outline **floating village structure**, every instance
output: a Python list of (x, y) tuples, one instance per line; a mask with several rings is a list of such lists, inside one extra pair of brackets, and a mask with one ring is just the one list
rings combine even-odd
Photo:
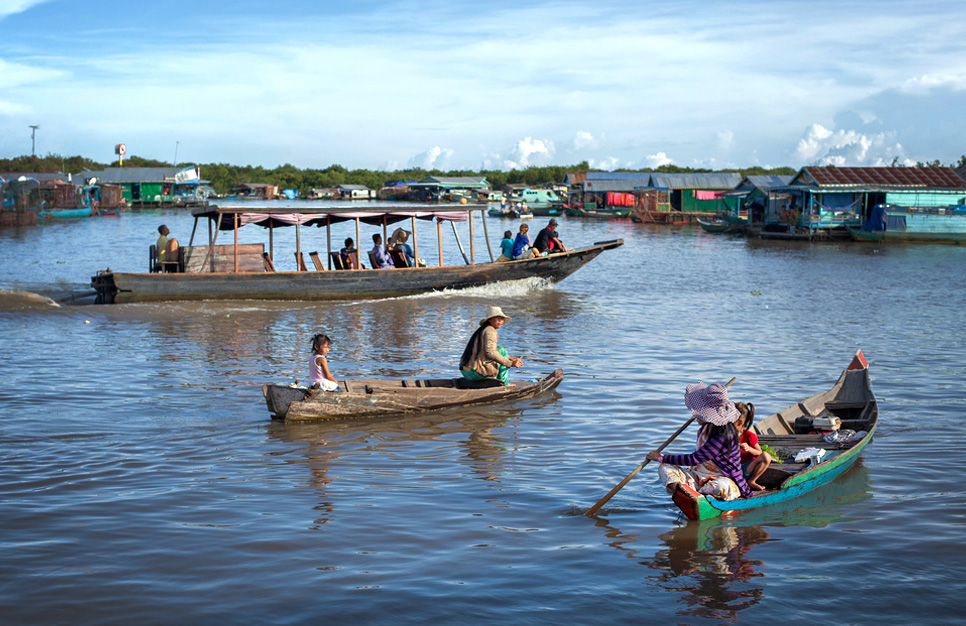
[(200, 169), (196, 166), (184, 167), (109, 167), (99, 171), (85, 170), (76, 176), (86, 181), (94, 179), (101, 184), (112, 184), (120, 187), (124, 201), (129, 206), (195, 206), (206, 204), (208, 192), (207, 181), (201, 180)]

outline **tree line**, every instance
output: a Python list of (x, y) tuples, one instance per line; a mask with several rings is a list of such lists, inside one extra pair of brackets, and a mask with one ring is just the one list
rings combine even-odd
[[(342, 184), (360, 184), (377, 190), (391, 183), (401, 183), (420, 180), (429, 176), (456, 177), (468, 176), (485, 177), (494, 189), (500, 189), (509, 184), (524, 184), (536, 187), (552, 183), (561, 183), (569, 172), (604, 171), (592, 169), (586, 161), (567, 166), (533, 166), (518, 170), (445, 170), (413, 168), (391, 171), (358, 169), (350, 170), (336, 163), (323, 169), (301, 168), (286, 164), (274, 168), (246, 165), (242, 166), (225, 163), (183, 163), (176, 165), (162, 161), (132, 156), (125, 159), (125, 165), (132, 167), (169, 167), (198, 165), (202, 177), (216, 193), (226, 194), (243, 183), (255, 183), (275, 185), (282, 189), (296, 189), (303, 195), (316, 188), (330, 188)], [(119, 166), (118, 162), (103, 164), (81, 156), (66, 157), (52, 154), (43, 157), (26, 155), (9, 159), (0, 159), (0, 172), (64, 173), (77, 174), (85, 169), (94, 170)], [(686, 167), (669, 164), (647, 169), (618, 169), (623, 172), (694, 173), (703, 172), (737, 172), (743, 176), (768, 174), (793, 175), (799, 170), (788, 166), (772, 168), (754, 167), (716, 170)], [(938, 160), (927, 163), (917, 163), (917, 167), (941, 165)], [(966, 155), (964, 155), (950, 167), (966, 164)]]

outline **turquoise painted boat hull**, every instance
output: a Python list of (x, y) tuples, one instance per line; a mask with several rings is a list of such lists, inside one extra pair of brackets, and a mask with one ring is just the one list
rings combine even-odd
[[(833, 455), (826, 461), (791, 473), (775, 488), (757, 493), (752, 497), (726, 501), (703, 495), (687, 485), (680, 483), (668, 485), (672, 499), (689, 519), (699, 520), (734, 515), (746, 511), (786, 503), (831, 482), (848, 470), (873, 438), (878, 422), (877, 404), (869, 383), (867, 364), (859, 351), (849, 367), (842, 374), (831, 390), (810, 397), (763, 420), (756, 427), (760, 438), (774, 447), (776, 443), (783, 447), (809, 447), (801, 436), (788, 431), (799, 416), (837, 416), (838, 411), (847, 411), (843, 414), (857, 419), (842, 422), (851, 426), (864, 425), (865, 436), (841, 453)], [(818, 439), (810, 434), (809, 444)], [(808, 413), (805, 408), (812, 408), (813, 413)]]

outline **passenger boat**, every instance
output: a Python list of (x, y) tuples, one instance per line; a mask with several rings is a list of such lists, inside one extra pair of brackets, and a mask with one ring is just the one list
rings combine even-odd
[[(786, 502), (830, 482), (847, 470), (856, 460), (874, 436), (878, 418), (877, 402), (871, 388), (867, 361), (859, 350), (852, 361), (829, 390), (811, 396), (763, 419), (753, 426), (760, 442), (780, 451), (791, 451), (792, 456), (804, 449), (813, 448), (825, 451), (818, 459), (814, 457), (807, 462), (773, 462), (757, 482), (767, 488), (748, 498), (725, 501), (701, 494), (689, 486), (681, 483), (670, 483), (668, 490), (674, 502), (689, 519), (707, 519)], [(825, 436), (826, 425), (840, 429), (829, 432), (855, 431), (855, 437), (844, 441)]]
[(850, 227), (849, 232), (853, 239), (859, 241), (896, 241), (954, 243), (959, 244), (966, 243), (966, 206), (958, 205), (947, 207), (938, 207), (918, 208), (881, 204), (874, 208), (866, 224), (859, 228)]
[(455, 407), (500, 402), (531, 397), (555, 388), (563, 379), (563, 370), (557, 369), (541, 380), (517, 383), (513, 386), (505, 386), (494, 380), (472, 381), (462, 378), (405, 380), (389, 379), (344, 380), (340, 382), (340, 391), (331, 392), (288, 386), (267, 384), (261, 387), (272, 418), (295, 422), (376, 417), (417, 413)]
[[(305, 301), (323, 301), (396, 297), (449, 289), (461, 289), (504, 281), (541, 277), (558, 283), (606, 250), (622, 246), (622, 239), (594, 243), (587, 247), (547, 256), (495, 264), (493, 253), (489, 250), (490, 262), (475, 263), (473, 212), (482, 210), (479, 206), (465, 205), (436, 210), (366, 211), (320, 211), (316, 209), (284, 209), (290, 213), (280, 214), (277, 207), (219, 207), (213, 205), (194, 209), (195, 223), (189, 245), (179, 248), (178, 259), (165, 262), (177, 271), (157, 272), (156, 263), (150, 262), (148, 272), (119, 272), (108, 269), (99, 272), (90, 280), (98, 303), (116, 303), (175, 300), (243, 299)], [(331, 223), (355, 220), (357, 242), (360, 238), (360, 222), (383, 227), (383, 241), (388, 241), (387, 225), (409, 220), (415, 256), (420, 256), (416, 243), (417, 220), (433, 220), (436, 225), (436, 239), (441, 247), (442, 223), (449, 221), (456, 233), (455, 222), (467, 222), (469, 227), (469, 255), (455, 236), (465, 265), (443, 265), (441, 250), (437, 267), (408, 267), (404, 259), (398, 259), (393, 269), (358, 269), (331, 271), (339, 256), (331, 245)], [(272, 234), (274, 227), (293, 226), (296, 231), (296, 255), (299, 271), (275, 271), (272, 255)], [(316, 252), (309, 253), (316, 271), (307, 271), (301, 249), (300, 226), (327, 227), (327, 258)], [(238, 244), (237, 229), (246, 224), (258, 224), (269, 229), (269, 251), (261, 244)], [(194, 237), (201, 220), (209, 222), (207, 245), (194, 245)], [(217, 245), (217, 233), (223, 230), (234, 231), (234, 241), (227, 245)]]

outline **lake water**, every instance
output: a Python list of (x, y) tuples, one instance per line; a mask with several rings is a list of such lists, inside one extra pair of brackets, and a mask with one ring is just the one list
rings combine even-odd
[[(928, 245), (816, 244), (746, 240), (679, 228), (561, 218), (560, 237), (571, 247), (619, 237), (625, 241), (556, 286), (527, 281), (409, 298), (329, 304), (244, 302), (58, 306), (44, 296), (84, 290), (97, 269), (143, 270), (161, 222), (185, 245), (193, 222), (183, 211), (146, 211), (0, 232), (0, 359), (2, 560), (0, 564), (1, 623), (480, 624), (953, 623), (966, 588), (966, 472), (961, 464), (966, 368), (966, 248)], [(880, 406), (879, 432), (856, 465), (836, 482), (788, 506), (709, 523), (683, 521), (649, 466), (610, 501), (597, 521), (581, 515), (689, 417), (682, 403), (685, 384), (736, 377), (732, 398), (753, 401), (762, 416), (830, 386), (858, 347), (866, 354)], [(489, 305), (500, 305), (514, 319), (501, 330), (501, 343), (526, 363), (511, 376), (522, 381), (562, 367), (568, 376), (554, 394), (513, 404), (378, 421), (290, 425), (270, 421), (259, 384), (308, 379), (309, 337), (322, 330), (335, 339), (329, 362), (336, 376), (453, 376), (460, 352)], [(273, 235), (278, 268), (294, 267), (293, 229)], [(419, 225), (420, 255), (436, 263), (436, 228)], [(324, 229), (301, 232), (303, 250), (325, 250)], [(493, 245), (518, 222), (487, 221)], [(458, 262), (453, 233), (444, 231), (444, 261)], [(667, 449), (678, 453), (693, 450), (693, 429)], [(264, 230), (247, 227), (242, 241), (267, 241)], [(486, 258), (482, 229), (476, 222), (476, 259)], [(356, 235), (348, 224), (332, 240)]]

